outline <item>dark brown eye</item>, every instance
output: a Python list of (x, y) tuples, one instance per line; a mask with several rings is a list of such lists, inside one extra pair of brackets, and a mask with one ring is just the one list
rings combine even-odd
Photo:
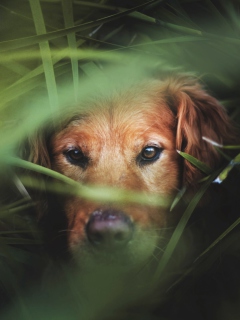
[(72, 149), (65, 152), (65, 155), (68, 161), (73, 164), (76, 165), (83, 167), (85, 167), (86, 166), (88, 162), (88, 158), (85, 156), (81, 150), (76, 148), (77, 149)]
[(149, 160), (153, 159), (156, 155), (158, 151), (158, 148), (149, 146), (149, 147), (144, 148), (142, 151), (142, 157), (147, 160)]
[(83, 158), (83, 154), (80, 150), (76, 149), (72, 149), (74, 150), (67, 151), (69, 152), (67, 153), (70, 159), (71, 158), (73, 160), (77, 161)]
[(144, 148), (143, 149), (139, 157), (138, 158), (141, 165), (145, 164), (149, 164), (157, 160), (159, 157), (162, 151), (162, 149), (158, 147), (152, 146), (148, 146)]

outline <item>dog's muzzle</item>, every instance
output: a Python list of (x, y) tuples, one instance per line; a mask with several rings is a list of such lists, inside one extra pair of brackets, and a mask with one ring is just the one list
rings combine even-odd
[(97, 248), (111, 250), (123, 248), (127, 245), (132, 238), (133, 234), (133, 224), (129, 217), (122, 212), (117, 210), (111, 209), (105, 210), (98, 210), (93, 212), (86, 226), (86, 232), (89, 242)]

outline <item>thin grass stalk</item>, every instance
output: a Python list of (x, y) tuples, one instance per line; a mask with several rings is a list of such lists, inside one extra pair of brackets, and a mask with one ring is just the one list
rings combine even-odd
[[(43, 65), (41, 65), (30, 71), (23, 76), (0, 93), (0, 96), (1, 104), (3, 104), (2, 109), (6, 103), (12, 100), (25, 93), (26, 90), (31, 90), (33, 88), (37, 86), (32, 84), (35, 78), (45, 72), (44, 71)], [(60, 50), (61, 54), (59, 55), (55, 53), (52, 50), (52, 64), (54, 65), (56, 64), (62, 59), (69, 56), (69, 48), (64, 48), (66, 49)], [(85, 41), (81, 39), (76, 42), (77, 47), (79, 47), (82, 43), (86, 42)], [(21, 88), (28, 81), (26, 85), (26, 89)], [(20, 59), (21, 61), (21, 57), (19, 57)], [(12, 56), (11, 59), (13, 59)], [(77, 52), (76, 55), (77, 57)], [(33, 57), (36, 58), (38, 57)]]
[(222, 167), (221, 170), (219, 170), (210, 175), (209, 179), (206, 181), (194, 196), (187, 207), (178, 224), (175, 230), (174, 231), (172, 236), (162, 257), (158, 267), (154, 275), (153, 280), (153, 285), (158, 284), (161, 277), (165, 269), (171, 258), (173, 253), (184, 230), (193, 212), (200, 200), (207, 190), (212, 182), (218, 175), (222, 170)]
[[(194, 261), (191, 267), (189, 268), (168, 288), (167, 292), (174, 290), (174, 288), (182, 282), (191, 274), (198, 269), (196, 268), (199, 267), (210, 255), (211, 253), (211, 259), (214, 255), (214, 250), (216, 246), (223, 242), (226, 238), (240, 223), (240, 218), (238, 218), (235, 222), (228, 227), (218, 238), (211, 243), (212, 244), (205, 249)], [(224, 252), (224, 250), (222, 246), (221, 248), (221, 254), (225, 253)]]
[(224, 239), (227, 238), (225, 237), (231, 233), (240, 223), (240, 218), (238, 218), (235, 222), (230, 225), (217, 239), (204, 251), (198, 256), (194, 262), (195, 263), (204, 258), (205, 258), (208, 253), (218, 244)]
[(13, 60), (14, 59), (11, 59), (11, 63), (6, 64), (4, 61), (1, 61), (0, 64), (10, 70), (14, 72), (15, 73), (19, 74), (20, 76), (24, 76), (30, 72), (30, 69), (18, 62)]
[[(34, 36), (7, 41), (0, 42), (0, 52), (8, 50), (15, 49), (27, 46), (36, 44), (41, 42), (48, 41), (64, 36), (70, 33), (83, 31), (108, 22), (114, 21), (128, 15), (133, 12), (144, 8), (159, 0), (152, 0), (137, 6), (131, 9), (99, 19), (76, 26), (47, 33), (48, 34), (41, 34)], [(34, 0), (28, 0), (30, 1), (34, 3)], [(38, 1), (40, 0), (35, 0)]]
[[(52, 170), (19, 158), (9, 156), (4, 159), (9, 164), (18, 167), (36, 172), (53, 178), (66, 184), (66, 187), (61, 184), (52, 183), (48, 181), (45, 187), (47, 189), (49, 185), (50, 189), (48, 190), (54, 190), (59, 193), (69, 194), (74, 195), (81, 196), (82, 198), (89, 199), (95, 201), (104, 201), (118, 203), (133, 203), (150, 205), (151, 206), (164, 207), (168, 206), (171, 199), (166, 196), (152, 195), (134, 191), (130, 192), (123, 189), (98, 186), (90, 186), (84, 185), (62, 174)], [(39, 180), (32, 177), (30, 180), (23, 177), (21, 180), (26, 185), (40, 189)]]
[[(56, 111), (58, 104), (58, 96), (56, 82), (55, 78), (54, 71), (49, 44), (46, 40), (43, 42), (39, 43), (41, 55), (42, 55), (43, 66), (44, 70), (47, 88), (49, 98), (50, 106), (53, 112)], [(29, 0), (30, 5), (36, 30), (37, 35), (42, 35), (46, 34), (46, 30), (43, 16), (40, 3), (39, 0)]]
[[(69, 28), (74, 26), (73, 16), (73, 12), (72, 1), (66, 0), (62, 0), (62, 6), (64, 21), (65, 28)], [(72, 55), (71, 57), (71, 61), (73, 78), (74, 96), (76, 101), (77, 101), (78, 91), (78, 61), (76, 57), (77, 56)], [(77, 50), (77, 45), (76, 40), (75, 33), (71, 33), (67, 35), (67, 36), (69, 48), (74, 52)]]
[(205, 0), (206, 5), (207, 5), (213, 14), (218, 20), (224, 28), (229, 34), (232, 34), (234, 30), (231, 27), (228, 22), (225, 18), (220, 12), (217, 6), (210, 0)]

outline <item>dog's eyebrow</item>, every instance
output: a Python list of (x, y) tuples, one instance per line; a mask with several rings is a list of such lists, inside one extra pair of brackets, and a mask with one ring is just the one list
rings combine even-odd
[(83, 115), (75, 114), (77, 115), (73, 115), (69, 120), (69, 122), (77, 120), (81, 120), (83, 117)]
[(66, 128), (71, 124), (75, 122), (78, 122), (77, 124), (79, 124), (79, 120), (80, 121), (84, 119), (85, 117), (84, 115), (76, 114), (74, 115), (73, 115), (69, 118), (67, 120), (64, 126), (64, 128)]

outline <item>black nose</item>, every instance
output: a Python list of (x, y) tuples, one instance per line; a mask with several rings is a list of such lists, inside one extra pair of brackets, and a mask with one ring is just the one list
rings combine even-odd
[(133, 232), (133, 224), (130, 219), (130, 218), (120, 211), (111, 209), (102, 211), (101, 210), (93, 212), (86, 227), (86, 230), (89, 241), (94, 245), (99, 248), (112, 249), (120, 248), (126, 246), (129, 241), (131, 240)]

